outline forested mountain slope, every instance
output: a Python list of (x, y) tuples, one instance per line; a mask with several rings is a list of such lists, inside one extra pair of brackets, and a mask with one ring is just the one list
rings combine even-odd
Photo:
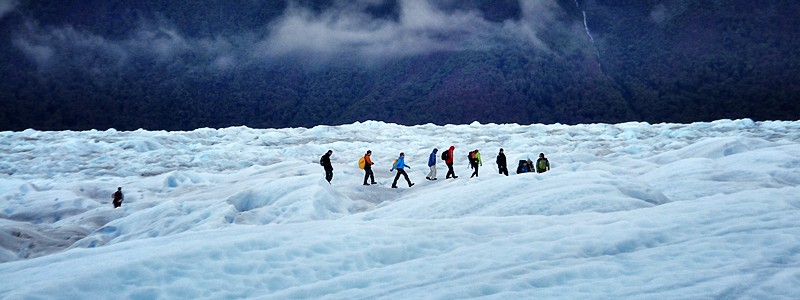
[(252, 127), (288, 127), (376, 120), (405, 124), (489, 122), (504, 123), (577, 123), (638, 121), (659, 122), (689, 122), (729, 118), (778, 119), (800, 119), (797, 55), (800, 6), (793, 1), (554, 1), (216, 1), (95, 1), (71, 2), (13, 1), (0, 7), (0, 130), (43, 129), (184, 129), (246, 125)]

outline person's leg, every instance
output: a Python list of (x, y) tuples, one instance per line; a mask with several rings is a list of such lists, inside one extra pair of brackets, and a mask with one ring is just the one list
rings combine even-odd
[(452, 176), (453, 178), (457, 178), (457, 177), (454, 172), (453, 165), (454, 164), (447, 164), (448, 170), (448, 174), (447, 172), (446, 178), (450, 178)]
[(434, 166), (431, 166), (432, 174), (431, 179), (436, 180), (437, 174), (436, 165), (432, 165)]
[(400, 169), (402, 173), (402, 174), (407, 182), (409, 187), (413, 186), (414, 185), (410, 180), (408, 174), (402, 169)]
[(328, 169), (325, 170), (326, 174), (326, 180), (330, 183), (332, 181), (333, 175), (333, 171)]
[(401, 175), (401, 172), (399, 172), (403, 169), (397, 169), (398, 171), (395, 177), (391, 187), (393, 188), (397, 188), (397, 182)]
[(370, 167), (369, 172), (369, 176), (371, 181), (369, 182), (372, 184), (376, 184), (375, 178), (374, 177), (374, 173), (371, 169)]

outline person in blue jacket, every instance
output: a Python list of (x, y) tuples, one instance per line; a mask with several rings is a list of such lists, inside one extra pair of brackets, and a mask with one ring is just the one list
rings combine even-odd
[(437, 148), (434, 148), (429, 157), (428, 165), (430, 169), (430, 171), (427, 176), (426, 179), (431, 180), (437, 180), (436, 175), (437, 174), (436, 169), (437, 154), (438, 150)]
[(397, 182), (401, 175), (403, 175), (408, 183), (408, 186), (411, 187), (415, 184), (410, 181), (410, 180), (407, 174), (404, 170), (405, 168), (409, 168), (410, 169), (411, 167), (405, 164), (404, 161), (404, 153), (401, 152), (398, 159), (397, 160), (390, 171), (391, 172), (392, 172), (396, 169), (398, 170), (393, 183), (391, 187), (393, 188), (397, 188)]

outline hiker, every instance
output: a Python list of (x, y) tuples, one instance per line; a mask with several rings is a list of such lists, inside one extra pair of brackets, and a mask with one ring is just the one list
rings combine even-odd
[(322, 156), (320, 160), (320, 163), (323, 167), (325, 171), (326, 177), (325, 177), (327, 181), (328, 181), (330, 185), (333, 177), (333, 169), (332, 165), (330, 161), (330, 157), (334, 151), (328, 149), (327, 153)]
[(118, 187), (118, 189), (112, 196), (113, 200), (112, 202), (115, 209), (120, 207), (124, 199), (124, 196), (122, 192), (121, 191), (121, 187)]
[(521, 174), (525, 173), (530, 172), (529, 165), (527, 160), (519, 160), (518, 166), (516, 172), (516, 174)]
[(550, 170), (550, 165), (548, 159), (546, 158), (545, 157), (544, 153), (540, 153), (538, 159), (536, 163), (536, 169), (537, 173), (543, 173), (549, 170)]
[(479, 165), (482, 166), (482, 162), (479, 151), (477, 148), (476, 150), (472, 151), (469, 156), (472, 169), (474, 169), (474, 171), (471, 176), (470, 178), (479, 176), (478, 175)]
[(504, 153), (504, 149), (500, 147), (499, 153), (496, 159), (496, 162), (498, 166), (499, 174), (503, 174), (508, 177), (508, 173), (506, 157)]
[(396, 168), (398, 171), (394, 179), (394, 181), (391, 187), (393, 188), (397, 188), (397, 182), (401, 175), (403, 175), (408, 183), (408, 186), (411, 187), (415, 184), (410, 181), (410, 180), (407, 174), (404, 170), (405, 168), (409, 168), (410, 169), (411, 167), (405, 164), (404, 161), (404, 153), (401, 152), (398, 159), (396, 161), (393, 165), (391, 170), (389, 172), (393, 172)]
[(428, 165), (430, 169), (430, 171), (426, 177), (427, 180), (437, 180), (436, 175), (437, 174), (436, 169), (436, 164), (438, 148), (434, 148), (429, 157)]
[(452, 176), (453, 179), (458, 178), (455, 173), (453, 168), (454, 158), (453, 160), (454, 155), (454, 151), (455, 147), (451, 145), (451, 147), (447, 150), (442, 153), (442, 160), (444, 160), (448, 168), (448, 172), (446, 175), (446, 179), (448, 179)]
[[(368, 150), (363, 158), (364, 160), (364, 164), (363, 168), (365, 171), (365, 176), (364, 178), (363, 185), (367, 186), (371, 184), (375, 184), (377, 183), (374, 178), (374, 173), (371, 166), (375, 164), (371, 161), (371, 150)], [(370, 179), (371, 183), (367, 183), (368, 179)]]

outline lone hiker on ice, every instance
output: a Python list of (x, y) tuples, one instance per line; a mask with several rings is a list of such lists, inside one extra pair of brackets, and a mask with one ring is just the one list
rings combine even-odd
[(544, 153), (540, 153), (536, 163), (536, 169), (537, 173), (543, 173), (549, 170), (550, 170), (550, 166), (549, 161), (545, 156)]
[(503, 148), (499, 148), (499, 153), (496, 159), (496, 162), (498, 166), (499, 174), (503, 174), (508, 177), (508, 174), (507, 163)]
[(124, 199), (124, 196), (122, 192), (121, 191), (121, 187), (118, 187), (118, 190), (112, 195), (113, 201), (112, 201), (114, 208), (119, 208), (121, 205)]
[(442, 160), (444, 160), (448, 168), (448, 171), (446, 175), (446, 179), (448, 179), (452, 176), (453, 179), (458, 178), (454, 172), (453, 168), (454, 156), (454, 151), (455, 147), (451, 145), (449, 149), (450, 150), (445, 150), (442, 154)]
[(330, 161), (330, 156), (331, 156), (333, 152), (332, 150), (328, 150), (326, 154), (323, 155), (320, 159), (320, 163), (323, 167), (325, 171), (326, 177), (326, 179), (329, 183), (330, 184), (332, 180), (333, 176), (333, 169), (332, 165)]
[(431, 180), (437, 180), (436, 175), (437, 174), (436, 169), (436, 164), (438, 148), (434, 148), (429, 157), (428, 165), (430, 169), (429, 173), (426, 177), (426, 179)]
[(363, 185), (367, 186), (371, 184), (370, 183), (367, 182), (369, 178), (372, 184), (376, 184), (376, 182), (374, 178), (374, 173), (371, 166), (375, 164), (371, 161), (371, 150), (368, 150), (365, 155), (364, 158), (364, 165), (365, 175), (363, 183)]
[(397, 168), (398, 172), (395, 177), (393, 183), (391, 187), (393, 188), (397, 188), (397, 182), (401, 175), (403, 175), (408, 183), (408, 186), (411, 187), (415, 184), (410, 181), (410, 180), (407, 174), (404, 170), (404, 168), (411, 168), (411, 167), (405, 164), (404, 161), (404, 153), (401, 152), (398, 159), (396, 161), (393, 165), (391, 170), (389, 171), (392, 172)]

